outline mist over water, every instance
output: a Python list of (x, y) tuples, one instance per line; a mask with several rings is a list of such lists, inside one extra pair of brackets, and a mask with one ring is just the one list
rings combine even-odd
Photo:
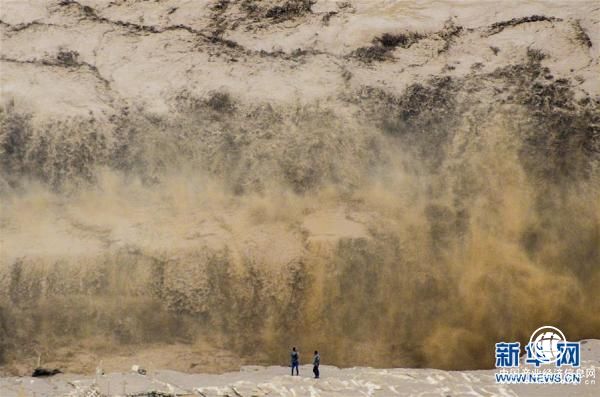
[[(574, 98), (569, 81), (539, 83), (540, 63), (533, 57), (528, 63), (500, 69), (491, 74), (458, 79), (439, 78), (410, 86), (400, 95), (368, 87), (341, 100), (345, 105), (319, 104), (289, 108), (270, 104), (244, 104), (222, 91), (199, 99), (183, 91), (168, 115), (150, 114), (143, 109), (127, 110), (107, 121), (91, 118), (41, 123), (21, 108), (10, 106), (2, 110), (1, 152), (0, 363), (16, 362), (43, 352), (51, 360), (59, 348), (118, 351), (127, 346), (206, 341), (257, 363), (285, 363), (290, 345), (307, 352), (318, 348), (329, 364), (344, 366), (367, 365), (386, 367), (487, 368), (493, 366), (493, 343), (503, 340), (525, 342), (534, 329), (547, 323), (561, 328), (570, 340), (600, 337), (600, 175), (599, 104), (591, 98)], [(497, 85), (504, 85), (509, 94), (503, 102), (491, 95)]]

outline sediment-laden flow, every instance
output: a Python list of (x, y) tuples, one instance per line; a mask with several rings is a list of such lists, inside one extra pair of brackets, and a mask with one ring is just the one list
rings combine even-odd
[[(600, 336), (600, 119), (596, 16), (583, 1), (575, 9), (539, 5), (548, 15), (507, 14), (507, 18), (470, 21), (469, 11), (450, 19), (440, 10), (430, 26), (360, 25), (374, 10), (364, 3), (218, 1), (189, 10), (185, 2), (156, 3), (51, 2), (24, 17), (23, 5), (7, 3), (2, 15), (2, 111), (0, 115), (0, 363), (8, 372), (39, 355), (72, 371), (88, 371), (95, 364), (76, 355), (83, 351), (107, 356), (132, 347), (140, 350), (160, 344), (209, 345), (235, 353), (241, 362), (282, 363), (291, 344), (308, 351), (318, 348), (330, 364), (484, 369), (493, 365), (493, 343), (502, 340), (524, 340), (541, 324), (555, 324), (573, 340)], [(406, 23), (419, 11), (389, 3), (370, 18), (393, 14)], [(79, 33), (89, 40), (65, 44)]]

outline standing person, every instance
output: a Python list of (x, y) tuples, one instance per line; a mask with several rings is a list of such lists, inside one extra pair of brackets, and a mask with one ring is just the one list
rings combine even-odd
[(320, 375), (319, 370), (320, 360), (320, 356), (318, 352), (318, 351), (315, 350), (313, 360), (313, 372), (315, 376), (315, 379), (318, 379)]
[(294, 367), (296, 370), (296, 374), (298, 377), (299, 373), (299, 354), (296, 350), (296, 346), (292, 348), (291, 357), (291, 373), (292, 377), (294, 373)]

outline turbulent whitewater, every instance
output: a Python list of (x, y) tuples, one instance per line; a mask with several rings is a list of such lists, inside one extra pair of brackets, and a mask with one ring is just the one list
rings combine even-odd
[(327, 365), (456, 369), (493, 368), (493, 343), (503, 340), (527, 341), (532, 330), (547, 323), (561, 328), (570, 340), (600, 338), (600, 11), (596, 1), (453, 2), (254, 0), (186, 1), (2, 0), (0, 10), (0, 373), (24, 376), (39, 362), (66, 372), (91, 374), (100, 363), (106, 371), (124, 370), (135, 364), (187, 372), (223, 372), (244, 364), (285, 365), (292, 345), (306, 352), (318, 349)]

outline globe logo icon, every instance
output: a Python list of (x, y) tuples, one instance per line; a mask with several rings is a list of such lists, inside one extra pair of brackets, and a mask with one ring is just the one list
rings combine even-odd
[(529, 342), (530, 349), (533, 356), (542, 363), (548, 364), (558, 361), (563, 353), (558, 350), (558, 342), (566, 342), (566, 338), (562, 332), (558, 328), (550, 326), (544, 326), (537, 329), (532, 335)]

